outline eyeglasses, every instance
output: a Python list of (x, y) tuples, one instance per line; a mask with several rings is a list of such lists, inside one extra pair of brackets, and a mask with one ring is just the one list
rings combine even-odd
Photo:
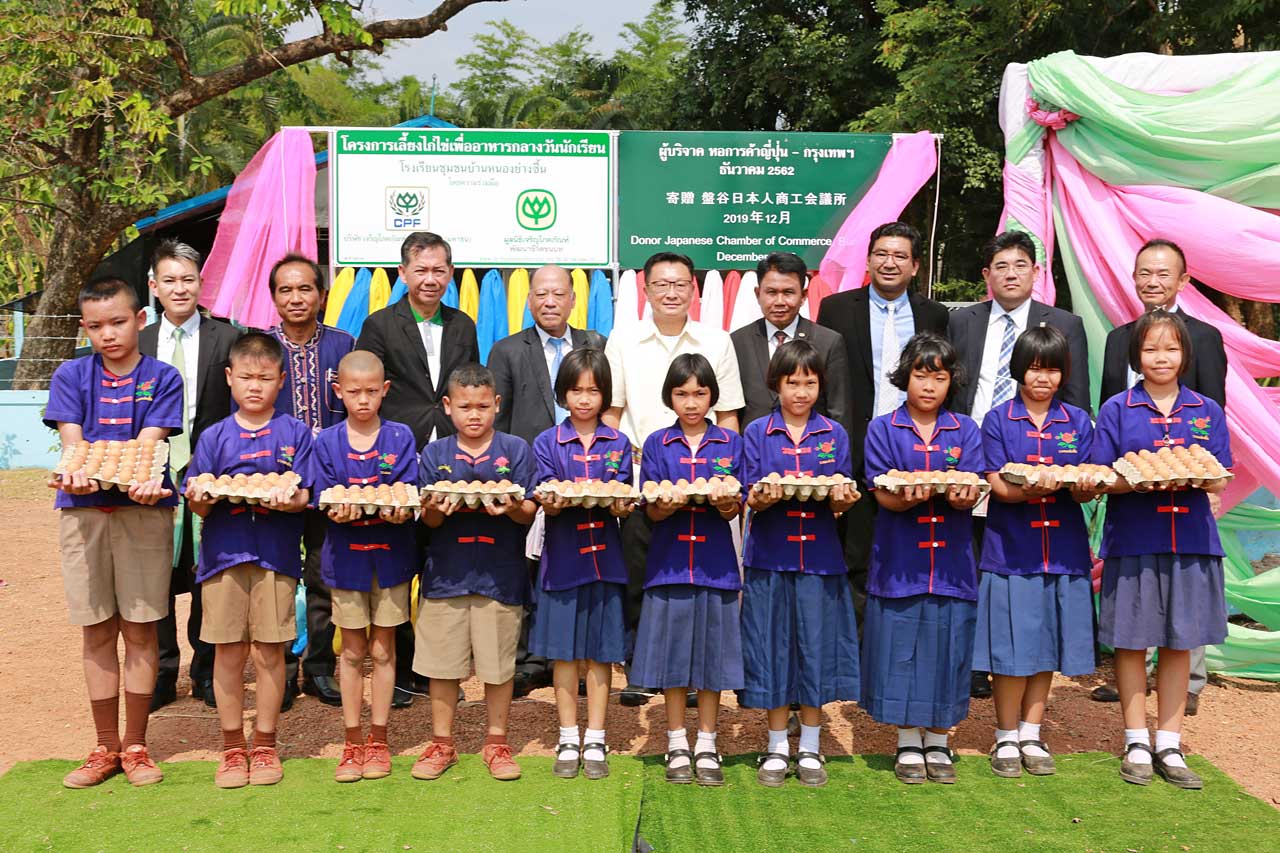
[(678, 280), (658, 280), (647, 282), (647, 287), (651, 289), (653, 293), (660, 295), (664, 294), (672, 290), (681, 294), (689, 292), (692, 287), (692, 280), (688, 279), (682, 279)]
[(883, 250), (878, 250), (870, 254), (876, 265), (883, 265), (891, 260), (904, 264), (911, 260), (911, 256), (904, 252), (890, 252)]
[(992, 265), (991, 270), (995, 273), (1001, 275), (1007, 274), (1011, 270), (1020, 275), (1024, 275), (1032, 269), (1032, 264), (1027, 261), (1019, 261), (1012, 264), (1005, 262), (999, 262)]

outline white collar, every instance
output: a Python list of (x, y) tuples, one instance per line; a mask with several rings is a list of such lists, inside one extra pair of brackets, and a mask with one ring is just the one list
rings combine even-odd
[(535, 324), (535, 329), (541, 342), (541, 346), (545, 349), (550, 340), (563, 340), (572, 349), (572, 342), (571, 331), (567, 325), (563, 335), (558, 338), (554, 338), (545, 330), (541, 327)]
[(694, 343), (699, 343), (698, 322), (687, 317), (682, 330), (674, 335), (663, 335), (657, 327), (652, 318), (648, 317), (642, 321), (640, 339), (643, 340), (652, 337), (668, 339), (677, 339), (687, 334)]
[(787, 327), (780, 329), (767, 319), (765, 321), (765, 331), (768, 340), (772, 341), (777, 332), (781, 331), (785, 333), (788, 341), (795, 339), (797, 335), (799, 319), (799, 314), (797, 314)]
[(1006, 315), (1010, 316), (1018, 328), (1025, 328), (1029, 314), (1032, 299), (1029, 298), (1011, 311), (1007, 311), (997, 300), (992, 300), (990, 324), (994, 324), (997, 320)]
[(165, 313), (161, 312), (160, 331), (160, 336), (166, 340), (172, 340), (176, 328), (182, 328), (185, 337), (189, 339), (198, 332), (201, 320), (201, 316), (198, 311), (179, 326), (175, 326), (169, 319)]

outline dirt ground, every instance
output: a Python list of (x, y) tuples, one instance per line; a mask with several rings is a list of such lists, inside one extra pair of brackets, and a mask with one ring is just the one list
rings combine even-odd
[[(66, 622), (56, 536), (56, 515), (38, 472), (0, 475), (0, 704), (7, 721), (0, 742), (0, 774), (18, 761), (46, 758), (82, 758), (93, 745), (93, 730), (79, 665), (79, 631)], [(1259, 798), (1280, 807), (1280, 751), (1275, 750), (1275, 722), (1280, 719), (1280, 684), (1214, 676), (1202, 695), (1199, 715), (1186, 719), (1184, 747), (1208, 758)], [(1087, 678), (1057, 678), (1043, 735), (1055, 752), (1095, 751), (1118, 753), (1123, 741), (1118, 705), (1094, 703), (1087, 695), (1108, 670)], [(163, 761), (216, 758), (220, 743), (216, 713), (186, 695), (153, 716), (148, 733), (153, 757)], [(279, 739), (284, 757), (339, 756), (343, 730), (339, 711), (303, 695), (280, 722)], [(823, 747), (826, 754), (891, 753), (896, 743), (892, 728), (876, 724), (852, 702), (827, 705)], [(512, 746), (524, 755), (552, 755), (558, 727), (551, 688), (542, 688), (514, 704), (509, 727)], [(611, 704), (608, 731), (611, 748), (617, 752), (660, 753), (666, 749), (661, 701), (639, 708)], [(739, 711), (729, 694), (721, 714), (719, 747), (726, 754), (760, 751), (766, 743), (766, 725), (761, 711)], [(393, 712), (390, 731), (393, 750), (407, 755), (421, 749), (429, 737), (429, 705), (423, 696), (410, 708)], [(959, 726), (952, 744), (963, 754), (984, 755), (992, 742), (994, 715), (990, 700), (973, 701), (969, 718)], [(460, 711), (457, 732), (461, 751), (479, 751), (484, 734), (483, 686), (473, 681), (464, 684), (467, 700)], [(184, 636), (188, 598), (178, 599), (179, 637)], [(189, 693), (185, 655), (178, 693)], [(614, 675), (615, 690), (625, 683), (619, 668)], [(1147, 703), (1154, 728), (1155, 695)], [(978, 773), (979, 763), (963, 764)]]

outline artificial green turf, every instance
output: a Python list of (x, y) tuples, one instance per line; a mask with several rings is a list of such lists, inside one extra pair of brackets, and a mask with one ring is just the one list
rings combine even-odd
[(213, 786), (213, 762), (164, 763), (165, 781), (135, 790), (120, 775), (91, 790), (62, 789), (60, 778), (77, 764), (66, 761), (20, 763), (0, 779), (0, 850), (137, 851), (388, 851), (626, 851), (631, 849), (640, 806), (644, 769), (639, 759), (611, 757), (611, 775), (603, 780), (553, 778), (550, 758), (520, 758), (524, 778), (509, 783), (492, 780), (477, 756), (463, 755), (460, 764), (433, 782), (415, 780), (410, 777), (411, 757), (396, 757), (390, 778), (346, 784), (333, 782), (334, 761), (315, 759), (285, 761), (285, 780), (274, 786), (220, 791)]
[(1280, 850), (1280, 813), (1246, 793), (1206, 761), (1193, 756), (1189, 763), (1207, 782), (1204, 791), (1179, 791), (1158, 778), (1145, 788), (1125, 783), (1118, 775), (1119, 759), (1103, 753), (1057, 756), (1057, 776), (1002, 779), (991, 774), (986, 758), (962, 757), (958, 765), (959, 783), (953, 786), (931, 784), (907, 786), (895, 781), (891, 756), (832, 757), (826, 765), (831, 779), (824, 789), (803, 789), (792, 777), (782, 789), (767, 789), (756, 783), (754, 755), (725, 759), (726, 786), (718, 789), (665, 784), (661, 763), (649, 762), (639, 835), (656, 851), (851, 851), (855, 853), (998, 850), (1083, 851), (1238, 851)]

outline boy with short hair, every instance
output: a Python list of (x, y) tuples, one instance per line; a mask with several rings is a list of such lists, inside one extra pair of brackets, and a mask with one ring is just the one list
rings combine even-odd
[[(346, 744), (334, 775), (339, 783), (386, 777), (391, 772), (391, 757), (387, 741), (387, 728), (395, 681), (395, 629), (410, 619), (410, 583), (418, 567), (411, 509), (382, 507), (376, 516), (367, 516), (359, 504), (345, 504), (328, 509), (329, 522), (320, 556), (320, 575), (332, 594), (332, 620), (341, 632), (342, 649), (338, 666)], [(313, 457), (313, 507), (323, 490), (336, 486), (354, 488), (419, 482), (415, 438), (409, 426), (380, 419), (379, 410), (390, 386), (379, 358), (371, 352), (356, 349), (341, 359), (333, 389), (345, 406), (348, 419), (322, 430), (316, 439)], [(363, 664), (367, 653), (372, 658), (371, 729), (367, 742), (362, 736)]]
[[(296, 637), (294, 593), (301, 570), (302, 510), (307, 506), (310, 484), (311, 430), (292, 416), (274, 412), (275, 401), (284, 382), (282, 346), (271, 335), (249, 331), (232, 345), (226, 375), (238, 411), (204, 431), (187, 470), (186, 495), (190, 509), (204, 520), (197, 579), (202, 589), (204, 616), (200, 639), (216, 646), (213, 684), (224, 743), (223, 759), (214, 776), (219, 788), (274, 784), (284, 776), (274, 742), (285, 680), (284, 647)], [(280, 473), (294, 470), (302, 480), (292, 496), (284, 487), (275, 487), (259, 505), (198, 498), (193, 482), (201, 475)], [(244, 666), (251, 652), (257, 679), (255, 732), (250, 750), (243, 732)]]
[[(54, 506), (61, 510), (59, 522), (63, 577), (71, 623), (83, 628), (82, 658), (98, 743), (85, 762), (63, 779), (67, 788), (95, 786), (121, 770), (134, 786), (159, 782), (164, 776), (147, 754), (145, 734), (158, 665), (156, 623), (167, 614), (173, 531), (173, 508), (177, 503), (167, 466), (162, 478), (130, 486), (126, 492), (102, 489), (80, 471), (52, 477), (48, 486), (59, 490)], [(183, 385), (177, 370), (139, 352), (137, 335), (146, 323), (135, 290), (121, 278), (110, 276), (92, 279), (78, 294), (81, 322), (95, 353), (63, 363), (52, 376), (44, 422), (57, 430), (64, 447), (83, 440), (158, 441), (182, 430)], [(118, 635), (124, 639), (125, 732), (122, 739), (118, 729), (119, 689)]]
[[(433, 739), (413, 767), (412, 776), (421, 779), (436, 779), (458, 760), (452, 730), (460, 680), (473, 671), (485, 683), (488, 729), (482, 757), (494, 779), (511, 780), (521, 775), (505, 737), (523, 609), (530, 585), (524, 555), (527, 527), (537, 511), (533, 501), (508, 495), (472, 510), (435, 493), (424, 503), (423, 521), (433, 529), (422, 579), (422, 598), (415, 627), (416, 647), (413, 671), (429, 678)], [(477, 364), (467, 364), (451, 373), (443, 402), (457, 433), (429, 444), (422, 452), (419, 481), (425, 486), (440, 481), (510, 481), (531, 494), (536, 465), (525, 441), (493, 429), (500, 401), (492, 372)]]

